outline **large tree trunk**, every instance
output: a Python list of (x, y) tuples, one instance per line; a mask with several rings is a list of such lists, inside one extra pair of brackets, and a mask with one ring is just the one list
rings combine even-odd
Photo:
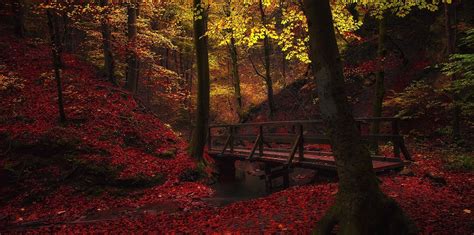
[[(383, 102), (385, 93), (384, 80), (384, 62), (386, 54), (385, 42), (386, 30), (386, 19), (385, 15), (383, 19), (379, 19), (378, 26), (378, 43), (377, 58), (380, 62), (378, 70), (376, 74), (375, 91), (375, 95), (373, 103), (373, 117), (382, 117)], [(380, 123), (376, 120), (372, 125), (371, 131), (373, 135), (379, 134), (380, 130)], [(372, 144), (372, 149), (378, 154), (378, 144), (375, 140)]]
[[(101, 19), (101, 29), (103, 44), (104, 63), (104, 67), (106, 75), (107, 80), (114, 84), (116, 84), (115, 72), (115, 63), (112, 51), (111, 40), (111, 32), (110, 28), (108, 14), (109, 16), (109, 10), (106, 9), (102, 14)], [(108, 0), (101, 0), (100, 3), (101, 7), (108, 7)]]
[[(267, 88), (267, 96), (269, 107), (270, 117), (274, 117), (273, 116), (275, 109), (273, 91), (273, 84), (271, 76), (271, 63), (270, 57), (271, 49), (270, 40), (267, 34), (268, 33), (265, 33), (263, 42), (264, 44), (264, 58), (265, 76), (265, 80)], [(261, 20), (264, 27), (266, 28), (267, 22), (267, 21), (262, 0), (259, 0), (259, 8), (261, 16)]]
[[(445, 23), (446, 45), (446, 49), (447, 57), (455, 53), (456, 45), (456, 14), (455, 16), (456, 6), (454, 1), (453, 4), (445, 3), (445, 12), (444, 10), (445, 18)], [(453, 129), (452, 136), (453, 134), (453, 139), (457, 140), (461, 137), (460, 132), (460, 113), (461, 113), (459, 105), (459, 97), (454, 91), (452, 95), (453, 100), (453, 104), (452, 117), (453, 115), (452, 124)], [(451, 78), (452, 82), (456, 81), (456, 77), (454, 74)]]
[(137, 28), (138, 6), (136, 1), (132, 1), (127, 7), (128, 13), (128, 49), (126, 57), (127, 64), (126, 81), (125, 88), (133, 93), (137, 91), (139, 75), (139, 61), (136, 50), (136, 41), (138, 32)]
[(60, 32), (59, 22), (57, 13), (50, 9), (48, 11), (47, 9), (48, 27), (51, 40), (52, 55), (55, 78), (57, 86), (58, 100), (58, 109), (60, 122), (64, 123), (67, 120), (64, 109), (62, 89), (61, 72), (62, 65), (61, 58), (61, 54), (62, 50)]
[(373, 168), (370, 154), (363, 142), (350, 109), (344, 89), (344, 82), (342, 64), (335, 36), (329, 0), (304, 0), (304, 10), (307, 18), (310, 38), (310, 58), (312, 62), (312, 67), (317, 84), (321, 115), (327, 127), (327, 133), (334, 151), (339, 181), (339, 190), (336, 196), (335, 204), (329, 209), (324, 217), (319, 221), (315, 232), (319, 234), (330, 234), (337, 223), (340, 234), (414, 234), (413, 225), (400, 208), (396, 202), (383, 194), (380, 189)]
[(25, 8), (24, 4), (25, 4), (23, 0), (13, 0), (12, 4), (12, 8), (14, 19), (14, 31), (16, 36), (21, 38), (25, 36)]
[(203, 156), (208, 130), (209, 108), (210, 82), (208, 52), (208, 39), (206, 35), (207, 23), (207, 10), (205, 9), (201, 0), (194, 0), (195, 16), (193, 23), (194, 31), (194, 41), (196, 53), (197, 73), (198, 82), (197, 87), (197, 108), (195, 124), (190, 148), (191, 154), (194, 158), (198, 159), (203, 162)]

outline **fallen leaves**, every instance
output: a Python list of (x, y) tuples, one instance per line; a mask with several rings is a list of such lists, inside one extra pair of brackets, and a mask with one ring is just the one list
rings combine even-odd
[[(30, 190), (19, 195), (0, 208), (1, 222), (7, 221), (8, 226), (19, 225), (41, 220), (51, 223), (66, 223), (58, 226), (52, 225), (29, 228), (35, 233), (116, 233), (157, 231), (169, 233), (261, 233), (309, 233), (333, 201), (338, 189), (337, 184), (331, 183), (294, 187), (257, 199), (238, 202), (218, 208), (206, 204), (201, 198), (210, 196), (214, 193), (208, 186), (193, 182), (179, 182), (180, 173), (196, 166), (184, 150), (186, 143), (179, 139), (169, 128), (151, 115), (137, 110), (137, 104), (130, 96), (98, 79), (95, 75), (94, 68), (70, 55), (64, 55), (67, 66), (64, 72), (66, 110), (74, 123), (58, 129), (56, 107), (53, 83), (40, 75), (49, 73), (51, 68), (48, 48), (44, 46), (28, 47), (21, 43), (2, 38), (1, 41), (10, 41), (11, 45), (0, 57), (0, 62), (7, 65), (0, 69), (15, 71), (24, 86), (18, 93), (0, 93), (1, 117), (8, 122), (0, 127), (0, 133), (8, 133), (12, 139), (31, 140), (46, 136), (77, 137), (83, 145), (102, 150), (108, 154), (95, 153), (80, 155), (84, 160), (100, 162), (104, 161), (105, 155), (110, 164), (126, 166), (120, 171), (120, 178), (141, 174), (149, 176), (165, 174), (168, 180), (164, 184), (119, 196), (106, 191), (99, 196), (89, 197), (77, 193), (72, 186), (61, 185), (41, 201), (27, 205), (21, 204), (24, 199), (43, 191), (43, 184), (34, 180), (27, 182)], [(423, 234), (471, 234), (474, 222), (471, 213), (474, 201), (473, 173), (443, 172), (439, 155), (425, 151), (412, 153), (416, 161), (411, 167), (408, 176), (394, 174), (381, 177), (383, 191), (398, 201), (410, 217), (414, 219)], [(166, 159), (155, 156), (171, 149), (174, 156)], [(443, 176), (443, 184), (437, 184), (426, 175)], [(77, 222), (98, 215), (103, 216), (93, 223)], [(328, 145), (312, 145), (307, 149), (330, 150)], [(44, 170), (61, 176), (58, 168), (51, 166)], [(5, 167), (5, 159), (0, 158), (0, 165)]]

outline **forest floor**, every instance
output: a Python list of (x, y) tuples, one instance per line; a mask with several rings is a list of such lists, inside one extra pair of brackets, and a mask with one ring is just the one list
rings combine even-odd
[[(224, 232), (249, 233), (265, 232), (308, 233), (332, 202), (337, 191), (337, 183), (320, 182), (310, 185), (293, 187), (257, 199), (242, 201), (219, 207), (207, 203), (202, 199), (212, 197), (214, 191), (202, 182), (190, 182), (196, 177), (195, 162), (186, 153), (186, 144), (172, 130), (144, 108), (139, 106), (128, 93), (99, 79), (95, 68), (71, 55), (63, 55), (66, 67), (63, 71), (65, 106), (69, 122), (58, 125), (56, 98), (56, 86), (53, 78), (49, 46), (33, 41), (16, 41), (11, 38), (0, 37), (0, 75), (2, 79), (0, 94), (0, 198), (0, 233), (39, 232), (102, 232), (149, 231), (197, 233)], [(380, 177), (383, 191), (397, 200), (419, 227), (422, 234), (470, 234), (474, 232), (474, 172), (449, 169), (450, 156), (470, 154), (456, 150), (443, 150), (430, 144), (411, 143), (410, 147), (415, 161), (404, 174), (392, 173)]]

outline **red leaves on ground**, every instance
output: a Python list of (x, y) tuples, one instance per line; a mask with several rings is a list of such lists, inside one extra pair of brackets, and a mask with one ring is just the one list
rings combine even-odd
[[(104, 193), (99, 197), (86, 197), (69, 186), (61, 186), (42, 201), (28, 206), (23, 206), (22, 202), (29, 196), (42, 191), (45, 186), (41, 179), (41, 172), (37, 172), (39, 177), (26, 185), (31, 191), (22, 193), (0, 209), (0, 214), (5, 215), (8, 221), (23, 223), (39, 219), (53, 222), (76, 219), (95, 210), (106, 210), (119, 207), (137, 207), (152, 203), (169, 200), (185, 206), (191, 203), (193, 197), (205, 197), (213, 192), (207, 187), (197, 183), (180, 183), (178, 177), (182, 172), (195, 166), (195, 162), (186, 153), (186, 143), (177, 137), (172, 130), (137, 105), (131, 95), (119, 88), (98, 79), (93, 67), (68, 54), (64, 55), (65, 68), (62, 74), (66, 116), (70, 120), (65, 126), (59, 126), (56, 102), (57, 94), (51, 72), (52, 68), (48, 45), (27, 41), (17, 42), (5, 37), (0, 40), (8, 44), (0, 58), (0, 72), (14, 71), (16, 76), (23, 79), (23, 88), (10, 92), (0, 92), (1, 117), (7, 125), (0, 125), (0, 133), (6, 134), (9, 139), (23, 143), (33, 142), (41, 138), (65, 139), (72, 138), (79, 140), (81, 146), (102, 151), (105, 155), (94, 153), (80, 155), (80, 160), (96, 161), (123, 167), (119, 177), (147, 176), (164, 175), (168, 181), (163, 185), (154, 187), (120, 198)], [(41, 170), (54, 175), (61, 176), (58, 167), (52, 166)], [(175, 156), (164, 158), (159, 155), (167, 150)], [(5, 159), (0, 159), (1, 167), (6, 165)]]
[[(69, 186), (61, 186), (41, 202), (26, 206), (20, 204), (27, 196), (42, 191), (38, 182), (29, 182), (31, 191), (22, 193), (0, 209), (0, 220), (8, 220), (8, 225), (21, 225), (33, 221), (60, 224), (28, 228), (36, 232), (56, 232), (65, 233), (147, 231), (199, 233), (226, 232), (243, 233), (273, 232), (309, 233), (317, 221), (331, 204), (338, 184), (322, 184), (290, 188), (259, 199), (238, 202), (219, 208), (207, 205), (201, 198), (210, 196), (213, 192), (210, 188), (199, 183), (183, 183), (178, 180), (178, 174), (196, 165), (185, 153), (185, 143), (177, 138), (174, 133), (153, 116), (141, 111), (133, 99), (125, 92), (97, 79), (93, 68), (69, 55), (65, 55), (64, 85), (66, 114), (73, 122), (64, 127), (58, 127), (54, 83), (46, 74), (51, 70), (49, 50), (46, 45), (37, 45), (31, 42), (13, 42), (8, 38), (0, 38), (2, 42), (10, 41), (0, 60), (6, 67), (0, 67), (0, 73), (11, 71), (24, 80), (24, 87), (17, 91), (0, 93), (1, 117), (7, 124), (0, 126), (0, 133), (8, 133), (11, 138), (32, 141), (45, 135), (72, 136), (79, 138), (82, 144), (107, 151), (113, 164), (126, 166), (121, 173), (123, 177), (139, 174), (150, 175), (165, 174), (168, 180), (162, 185), (135, 192), (131, 192), (125, 197), (118, 197), (106, 192), (96, 197), (86, 197)], [(470, 234), (474, 229), (473, 215), (469, 213), (474, 207), (474, 185), (472, 173), (455, 173), (443, 171), (439, 153), (424, 152), (414, 154), (415, 162), (412, 167), (415, 175), (411, 177), (392, 175), (383, 176), (381, 187), (390, 196), (396, 199), (420, 228), (423, 234)], [(442, 175), (447, 181), (447, 185), (437, 185), (423, 176), (428, 172), (435, 172)], [(177, 151), (175, 158), (169, 159), (158, 158), (154, 155), (173, 148)], [(94, 161), (102, 161), (100, 154), (88, 154), (80, 157)], [(96, 215), (109, 211), (95, 222), (86, 221), (90, 215)], [(52, 166), (47, 171), (60, 175), (59, 169)], [(327, 146), (310, 146), (308, 147), (327, 150)], [(5, 159), (0, 158), (0, 166), (6, 165)], [(155, 149), (142, 149), (150, 145)]]

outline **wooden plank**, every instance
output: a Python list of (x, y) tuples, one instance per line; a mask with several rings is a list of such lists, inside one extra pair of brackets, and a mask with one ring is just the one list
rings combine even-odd
[[(250, 126), (258, 126), (279, 125), (289, 125), (310, 124), (322, 124), (324, 123), (322, 119), (314, 119), (312, 120), (304, 120), (284, 121), (280, 121), (260, 122), (248, 123), (226, 124), (213, 124), (208, 127), (213, 128), (221, 128), (233, 126), (237, 127)], [(397, 121), (401, 119), (395, 117), (358, 117), (360, 118), (355, 118), (355, 120), (361, 122), (359, 121), (374, 122), (376, 121), (387, 122)]]
[(261, 137), (260, 133), (255, 141), (254, 146), (253, 146), (251, 151), (248, 157), (249, 161), (250, 160), (252, 159), (255, 152), (258, 146), (260, 146), (260, 144), (262, 136)]
[[(333, 156), (319, 156), (315, 154), (305, 154), (304, 160), (294, 159), (292, 165), (295, 167), (299, 167), (311, 169), (320, 169), (335, 170), (335, 161)], [(399, 169), (405, 165), (405, 163), (395, 158), (389, 158), (381, 156), (372, 156), (373, 161), (374, 171), (379, 172), (392, 169)], [(264, 157), (254, 157), (254, 161), (282, 164), (286, 164), (288, 160), (288, 152), (264, 151)], [(238, 160), (247, 160), (248, 154), (251, 150), (245, 149), (236, 148), (233, 153), (227, 153), (221, 154), (217, 151), (210, 151), (211, 156), (219, 158), (219, 157), (230, 158)]]
[(261, 122), (247, 123), (227, 124), (213, 124), (209, 126), (212, 128), (221, 128), (233, 126), (241, 127), (246, 126), (260, 126), (279, 125), (288, 125), (307, 124), (323, 124), (323, 121), (319, 119), (315, 119), (317, 120), (305, 120), (285, 121), (281, 121)]
[(225, 143), (223, 148), (222, 149), (221, 153), (224, 153), (231, 140), (232, 136), (230, 135), (229, 135)]
[(288, 168), (291, 164), (298, 148), (299, 146), (299, 144), (302, 138), (302, 132), (296, 139), (293, 145), (290, 153), (289, 156), (287, 163), (286, 164)]
[(372, 122), (376, 121), (389, 122), (396, 121), (400, 120), (400, 118), (394, 117), (359, 117), (354, 119), (357, 121), (368, 121)]
[[(379, 135), (362, 135), (362, 139), (366, 141), (394, 142), (401, 141), (404, 137), (399, 135), (377, 134)], [(275, 143), (285, 143), (289, 144), (294, 142), (294, 138), (298, 135), (293, 135), (287, 134), (289, 135), (271, 135), (265, 136), (265, 141)], [(328, 137), (321, 135), (305, 135), (304, 137), (305, 143), (312, 144), (330, 144), (330, 140)], [(234, 140), (243, 140), (252, 141), (256, 139), (257, 135), (233, 135)], [(229, 137), (225, 135), (219, 135), (217, 136), (213, 136), (213, 139), (224, 139)]]

